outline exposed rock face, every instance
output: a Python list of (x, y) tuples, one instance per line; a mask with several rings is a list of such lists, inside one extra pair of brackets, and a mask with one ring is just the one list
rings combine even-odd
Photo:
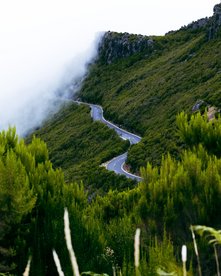
[(212, 11), (214, 11), (214, 15), (218, 21), (221, 26), (221, 4), (218, 4), (214, 6), (214, 10)]
[[(191, 23), (186, 26), (181, 27), (181, 30), (185, 30), (190, 29), (194, 31), (195, 30), (201, 29), (205, 29), (206, 32), (207, 30), (207, 36), (209, 40), (210, 40), (216, 37), (220, 29), (221, 23), (221, 3), (216, 5), (215, 4), (213, 11), (213, 16), (200, 19)], [(169, 34), (175, 32), (173, 31), (169, 32), (167, 33)]]
[(146, 36), (130, 34), (126, 33), (122, 33), (106, 32), (100, 44), (99, 49), (99, 56), (103, 59), (105, 63), (109, 64), (120, 58), (124, 58), (132, 55), (136, 53), (147, 51), (153, 48), (153, 41), (150, 37)]
[[(124, 58), (128, 57), (137, 53), (143, 53), (145, 56), (151, 53), (154, 49), (155, 44), (152, 38), (148, 36), (137, 35), (135, 34), (123, 33), (109, 32), (111, 31), (105, 33), (103, 37), (99, 46), (99, 60), (107, 64), (111, 64), (112, 63), (120, 58)], [(221, 3), (214, 6), (214, 14), (209, 18), (203, 18), (189, 24), (181, 28), (185, 30), (188, 29), (194, 30), (203, 29), (207, 32), (207, 36), (209, 40), (215, 38), (220, 30), (221, 22)], [(175, 31), (172, 31), (167, 34), (173, 33)]]
[(201, 19), (200, 19), (191, 23), (186, 27), (189, 28), (190, 28), (194, 30), (197, 29), (205, 27), (209, 22), (209, 18), (203, 18)]
[(208, 36), (210, 40), (211, 39), (215, 37), (216, 37), (217, 34), (220, 28), (221, 24), (221, 4), (216, 4), (218, 5), (215, 5), (213, 10), (214, 14), (213, 15), (210, 19), (210, 24)]

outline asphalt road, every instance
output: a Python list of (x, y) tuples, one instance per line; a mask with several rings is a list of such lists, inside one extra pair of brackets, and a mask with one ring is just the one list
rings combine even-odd
[(136, 175), (129, 173), (126, 171), (125, 171), (123, 167), (126, 161), (127, 157), (127, 152), (121, 155), (116, 157), (107, 163), (106, 168), (111, 171), (113, 171), (117, 174), (124, 175), (129, 178), (134, 179), (141, 182), (142, 178)]
[(90, 104), (91, 110), (91, 115), (94, 120), (102, 121), (104, 123), (109, 127), (115, 130), (120, 137), (125, 140), (129, 140), (131, 144), (136, 144), (140, 142), (141, 138), (141, 137), (138, 136), (123, 129), (104, 119), (103, 114), (103, 110), (101, 106)]
[[(141, 137), (127, 131), (121, 128), (106, 120), (103, 116), (103, 111), (102, 107), (97, 105), (85, 103), (77, 101), (75, 101), (76, 103), (81, 104), (85, 104), (91, 107), (91, 117), (96, 121), (100, 121), (104, 123), (110, 128), (114, 129), (121, 138), (125, 140), (129, 140), (130, 144), (136, 144), (140, 142), (141, 138)], [(108, 162), (107, 162), (106, 166), (107, 170), (113, 171), (117, 174), (124, 175), (129, 178), (134, 179), (138, 181), (142, 181), (142, 178), (136, 175), (126, 172), (123, 167), (127, 158), (127, 152), (123, 154), (114, 158)]]

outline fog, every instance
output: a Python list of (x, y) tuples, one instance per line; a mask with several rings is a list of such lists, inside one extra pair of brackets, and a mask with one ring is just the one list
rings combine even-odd
[[(67, 8), (60, 10), (60, 4), (54, 11), (52, 5), (47, 7), (40, 2), (40, 4), (30, 5), (27, 1), (23, 1), (22, 11), (20, 1), (12, 9), (11, 5), (4, 5), (5, 9), (0, 11), (0, 116), (0, 129), (7, 129), (9, 125), (16, 126), (18, 134), (23, 136), (32, 129), (39, 126), (49, 114), (57, 109), (62, 101), (58, 99), (58, 96), (64, 98), (68, 96), (68, 93), (74, 93), (78, 86), (79, 82), (84, 76), (86, 72), (88, 62), (96, 56), (97, 43), (102, 35), (93, 30), (88, 33), (84, 28), (79, 29), (79, 25), (82, 20), (77, 20), (75, 16), (70, 13)], [(72, 82), (72, 91), (63, 88)]]
[[(166, 1), (160, 0), (149, 1), (145, 0), (113, 0), (108, 2), (101, 0), (83, 0), (79, 1), (73, 0), (0, 0), (0, 129), (7, 129), (9, 125), (16, 126), (19, 135), (24, 135), (35, 127), (39, 126), (49, 113), (59, 108), (58, 99), (58, 94), (63, 97), (67, 96), (68, 91), (64, 87), (68, 84), (81, 80), (87, 71), (87, 63), (96, 56), (96, 49), (102, 32), (107, 30), (126, 32), (158, 35), (179, 27), (203, 16), (212, 15), (212, 7), (217, 1), (198, 0), (194, 1), (189, 0), (185, 1), (170, 0)], [(74, 85), (72, 93), (78, 88)]]

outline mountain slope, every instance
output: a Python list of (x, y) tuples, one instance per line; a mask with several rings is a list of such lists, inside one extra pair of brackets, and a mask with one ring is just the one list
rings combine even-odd
[[(154, 164), (160, 165), (162, 154), (169, 152), (178, 159), (183, 145), (176, 136), (175, 118), (177, 114), (183, 110), (190, 112), (198, 99), (202, 99), (208, 103), (220, 107), (221, 54), (219, 50), (221, 45), (220, 33), (221, 11), (221, 4), (214, 7), (214, 14), (211, 18), (198, 20), (185, 27), (161, 37), (154, 37), (106, 32), (99, 47), (99, 54), (96, 62), (90, 65), (89, 72), (78, 95), (84, 101), (101, 104), (104, 109), (104, 114), (106, 118), (144, 137), (139, 144), (130, 147), (127, 162), (133, 172), (138, 172), (141, 166), (145, 166), (148, 161)], [(98, 168), (101, 163), (122, 152), (125, 147), (111, 142), (104, 127), (91, 121), (88, 109), (88, 120), (82, 120), (82, 116), (87, 116), (84, 110), (76, 108), (64, 110), (56, 118), (37, 132), (48, 144), (52, 160), (56, 166), (60, 166), (65, 170), (66, 180), (83, 180), (87, 186), (101, 187), (103, 180), (98, 181), (98, 175), (103, 173), (104, 169)], [(69, 131), (63, 131), (72, 120), (73, 128)], [(100, 172), (89, 173), (91, 166)], [(106, 133), (99, 139), (100, 131)], [(56, 129), (57, 123), (61, 128), (60, 132)], [(65, 112), (65, 116), (61, 115)]]
[[(220, 108), (221, 54), (219, 50), (221, 45), (220, 32), (220, 4), (214, 10), (214, 16), (209, 19), (201, 20), (179, 30), (162, 37), (142, 37), (134, 35), (110, 33), (106, 34), (100, 47), (100, 54), (96, 63), (91, 66), (90, 71), (79, 94), (80, 98), (86, 101), (100, 104), (104, 107), (105, 117), (143, 136), (142, 142), (134, 146), (129, 150), (128, 162), (134, 171), (139, 170), (140, 166), (145, 166), (147, 160), (158, 165), (162, 155), (169, 151), (175, 156), (179, 156), (179, 151), (182, 146), (176, 138), (175, 121), (176, 114), (183, 110), (190, 111), (197, 100), (201, 99)], [(116, 56), (121, 42), (125, 48), (120, 49), (122, 57)], [(135, 44), (141, 44), (140, 48)]]
[(49, 151), (49, 156), (55, 167), (61, 167), (64, 172), (66, 182), (75, 181), (79, 182), (83, 181), (85, 187), (91, 191), (98, 190), (102, 192), (114, 187), (120, 190), (127, 187), (134, 186), (134, 181), (126, 179), (124, 176), (117, 176), (112, 172), (108, 172), (104, 167), (100, 167), (100, 164), (107, 161), (116, 156), (127, 151), (129, 143), (119, 138), (115, 131), (111, 129), (99, 122), (93, 122), (90, 115), (90, 108), (86, 106), (76, 104), (69, 102), (64, 107), (59, 113), (45, 123), (43, 127), (36, 131), (32, 134), (44, 140), (47, 144)]

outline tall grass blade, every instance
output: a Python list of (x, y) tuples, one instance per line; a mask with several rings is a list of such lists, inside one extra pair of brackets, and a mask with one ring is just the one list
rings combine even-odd
[(65, 236), (67, 248), (69, 252), (70, 257), (73, 271), (75, 276), (80, 276), (79, 270), (77, 262), (74, 251), (72, 246), (71, 235), (69, 220), (69, 216), (68, 213), (67, 208), (65, 208), (64, 215), (64, 224)]
[(113, 276), (116, 276), (116, 269), (113, 265), (112, 269), (113, 271)]
[(196, 241), (195, 236), (193, 229), (193, 228), (192, 224), (190, 228), (192, 235), (192, 236), (194, 247), (195, 253), (197, 258), (198, 268), (199, 276), (202, 276), (202, 272), (200, 262), (199, 256), (198, 249)]
[(141, 232), (140, 228), (137, 228), (136, 230), (134, 242), (134, 252), (135, 268), (136, 276), (140, 275), (139, 270), (140, 253), (140, 232)]
[(64, 276), (64, 274), (62, 270), (59, 258), (55, 250), (53, 250), (53, 257), (56, 265), (57, 271), (59, 276)]
[(183, 245), (182, 248), (181, 253), (183, 265), (183, 276), (186, 276), (187, 274), (186, 266), (187, 256), (187, 249), (186, 245)]
[(31, 261), (31, 257), (29, 257), (27, 265), (23, 274), (23, 276), (29, 276), (30, 268)]
[(214, 249), (215, 256), (217, 271), (217, 276), (220, 276), (219, 262), (218, 257), (216, 246), (215, 244), (213, 245)]

